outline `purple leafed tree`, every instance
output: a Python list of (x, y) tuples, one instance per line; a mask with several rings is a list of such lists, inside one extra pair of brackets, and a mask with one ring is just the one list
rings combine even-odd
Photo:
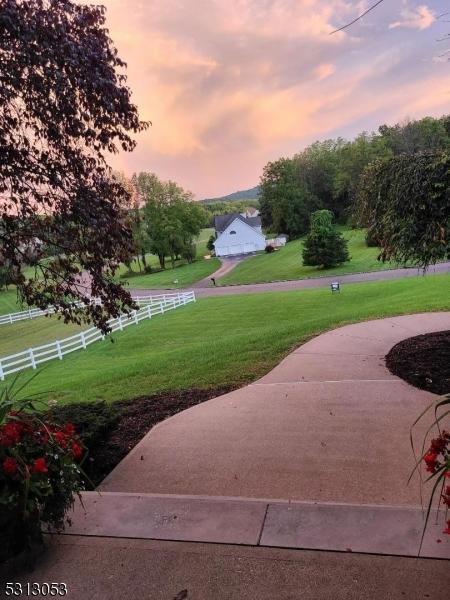
[[(8, 276), (26, 302), (42, 308), (54, 303), (66, 321), (92, 321), (106, 332), (108, 318), (132, 307), (131, 296), (112, 278), (119, 263), (129, 258), (132, 240), (126, 209), (129, 203), (129, 193), (118, 179), (113, 177), (106, 161), (109, 153), (134, 150), (135, 142), (131, 136), (148, 126), (140, 120), (123, 72), (125, 64), (119, 57), (106, 28), (104, 7), (81, 5), (69, 0), (0, 0), (0, 268), (8, 270)], [(89, 274), (93, 295), (102, 300), (102, 306), (93, 305), (88, 292), (77, 284), (82, 272)], [(73, 307), (74, 299), (85, 304), (83, 309)], [(30, 265), (35, 268), (34, 276), (26, 276)]]

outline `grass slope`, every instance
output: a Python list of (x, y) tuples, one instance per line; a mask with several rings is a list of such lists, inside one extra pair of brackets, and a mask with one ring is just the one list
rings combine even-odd
[(319, 269), (315, 267), (307, 267), (302, 265), (301, 253), (303, 245), (303, 240), (297, 240), (290, 242), (283, 248), (272, 254), (261, 254), (247, 259), (241, 263), (230, 273), (218, 281), (219, 285), (244, 284), (282, 280), (290, 280), (348, 273), (372, 271), (385, 269), (396, 265), (376, 261), (380, 249), (367, 247), (365, 243), (365, 230), (353, 230), (346, 228), (341, 228), (343, 235), (347, 239), (351, 260), (338, 267), (330, 269)]
[(8, 325), (0, 325), (0, 358), (12, 354), (20, 352), (29, 348), (49, 343), (64, 338), (88, 328), (88, 325), (80, 326), (73, 324), (66, 324), (55, 316), (49, 317), (40, 317), (36, 319), (21, 321)]
[(213, 258), (208, 260), (203, 259), (199, 259), (191, 264), (182, 264), (173, 269), (169, 263), (166, 270), (148, 274), (137, 275), (130, 277), (126, 280), (130, 288), (143, 289), (176, 289), (190, 286), (219, 269), (221, 264), (219, 259)]
[(27, 307), (22, 305), (18, 301), (17, 297), (17, 293), (15, 289), (9, 289), (0, 291), (0, 315), (8, 314), (14, 312), (18, 312), (26, 309)]
[[(119, 269), (118, 274), (122, 283), (127, 282), (131, 288), (176, 289), (191, 285), (215, 272), (220, 267), (221, 263), (218, 259), (212, 259), (206, 260), (202, 257), (209, 254), (206, 245), (209, 238), (215, 230), (211, 228), (207, 228), (202, 230), (196, 242), (197, 254), (197, 258), (195, 262), (191, 264), (187, 264), (185, 260), (177, 261), (173, 269), (169, 259), (166, 262), (167, 268), (163, 271), (159, 271), (148, 274), (140, 274), (138, 262), (135, 260), (132, 264), (132, 269), (137, 273), (134, 275), (125, 277), (126, 268), (123, 264)], [(146, 255), (147, 263), (155, 269), (159, 269), (159, 261), (155, 255), (150, 254)]]
[(29, 388), (30, 392), (46, 392), (47, 398), (57, 398), (63, 403), (101, 399), (111, 401), (147, 395), (162, 390), (186, 389), (192, 387), (206, 388), (226, 384), (240, 385), (261, 376), (275, 366), (291, 349), (317, 334), (345, 323), (404, 313), (450, 309), (450, 275), (440, 275), (391, 281), (346, 285), (341, 294), (332, 295), (328, 289), (207, 298), (141, 324), (114, 335), (114, 344), (109, 341), (99, 342), (60, 361), (49, 362)]

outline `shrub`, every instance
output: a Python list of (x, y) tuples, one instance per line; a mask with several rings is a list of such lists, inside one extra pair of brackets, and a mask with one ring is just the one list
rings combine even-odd
[(309, 266), (322, 266), (325, 268), (333, 267), (349, 260), (347, 242), (343, 237), (341, 233), (336, 230), (332, 223), (333, 216), (331, 212), (327, 210), (321, 210), (315, 212), (311, 217), (311, 225), (310, 232), (305, 241), (303, 251), (303, 264)]
[(74, 426), (79, 437), (88, 450), (104, 440), (106, 436), (117, 424), (120, 417), (120, 413), (114, 405), (107, 404), (106, 402), (90, 402), (86, 403), (75, 403), (61, 407), (55, 406), (48, 412), (48, 416), (51, 421), (60, 424), (71, 422)]
[(211, 235), (209, 238), (207, 243), (206, 246), (209, 252), (214, 252), (215, 250), (215, 246), (214, 246), (216, 239), (214, 235)]
[(275, 249), (272, 244), (271, 246), (270, 244), (265, 247), (265, 252), (268, 253), (272, 253), (276, 250)]
[(63, 529), (66, 512), (73, 505), (75, 497), (83, 488), (82, 472), (79, 464), (85, 453), (84, 446), (76, 434), (73, 423), (57, 424), (42, 417), (42, 413), (31, 400), (14, 398), (11, 385), (0, 394), (0, 559), (1, 562), (41, 541), (41, 524), (43, 523), (57, 530)]

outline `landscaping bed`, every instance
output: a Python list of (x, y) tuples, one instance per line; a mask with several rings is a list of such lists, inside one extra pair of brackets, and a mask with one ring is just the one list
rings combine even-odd
[(415, 387), (441, 395), (450, 393), (450, 331), (443, 331), (418, 336), (406, 339), (394, 346), (386, 357), (386, 365), (392, 373), (400, 377)]
[(108, 404), (103, 402), (78, 403), (52, 409), (50, 414), (52, 419), (60, 423), (73, 422), (80, 438), (88, 448), (88, 455), (82, 466), (91, 481), (90, 487), (96, 487), (149, 431), (158, 423), (177, 413), (215, 397), (232, 391), (237, 386), (222, 386), (209, 389), (193, 389), (160, 393), (145, 397)]

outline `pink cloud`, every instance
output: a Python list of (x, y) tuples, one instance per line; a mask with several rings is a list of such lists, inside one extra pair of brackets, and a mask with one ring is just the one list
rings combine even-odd
[(406, 8), (401, 11), (401, 19), (389, 24), (389, 29), (400, 28), (402, 27), (423, 30), (428, 28), (436, 21), (436, 17), (433, 11), (427, 5), (420, 5), (413, 8)]
[[(416, 108), (438, 112), (448, 100), (444, 90), (450, 86), (450, 68), (431, 61), (435, 47), (419, 46), (413, 32), (396, 27), (397, 31), (380, 33), (376, 19), (350, 31), (330, 36), (329, 31), (358, 14), (362, 3), (344, 0), (161, 0), (103, 0), (108, 8), (107, 25), (121, 55), (128, 63), (128, 81), (142, 118), (152, 120), (153, 126), (138, 136), (138, 146), (132, 154), (113, 157), (112, 164), (129, 173), (138, 170), (155, 171), (163, 178), (176, 180), (200, 197), (218, 195), (256, 184), (266, 161), (297, 151), (317, 138), (356, 133), (358, 129), (373, 127), (386, 120), (416, 114)], [(379, 15), (382, 20), (393, 19), (390, 11)], [(418, 62), (417, 53), (422, 61), (429, 55), (429, 64)]]

